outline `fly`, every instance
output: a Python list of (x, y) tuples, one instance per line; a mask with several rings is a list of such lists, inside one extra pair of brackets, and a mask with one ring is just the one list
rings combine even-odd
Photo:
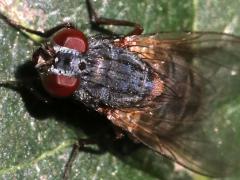
[[(44, 88), (51, 96), (61, 98), (66, 97), (82, 103), (87, 107), (105, 115), (113, 124), (138, 142), (142, 143), (157, 153), (169, 158), (183, 166), (193, 171), (204, 175), (216, 177), (234, 176), (240, 168), (239, 148), (240, 144), (233, 126), (239, 119), (233, 115), (218, 114), (218, 109), (233, 102), (239, 96), (240, 88), (239, 62), (240, 58), (240, 38), (229, 34), (209, 32), (158, 33), (151, 35), (142, 35), (143, 28), (138, 24), (129, 21), (109, 19), (98, 17), (89, 0), (86, 0), (91, 24), (96, 27), (103, 25), (130, 26), (134, 28), (128, 35), (100, 35), (87, 37), (71, 23), (64, 23), (44, 32), (35, 31), (15, 23), (1, 13), (0, 17), (11, 26), (21, 31), (31, 33), (47, 39), (34, 53), (32, 59)], [(68, 169), (65, 169), (64, 178), (68, 176)], [(67, 168), (73, 161), (71, 156)], [(82, 145), (91, 143), (84, 140)], [(233, 139), (235, 143), (230, 143)], [(73, 151), (77, 150), (76, 146)]]

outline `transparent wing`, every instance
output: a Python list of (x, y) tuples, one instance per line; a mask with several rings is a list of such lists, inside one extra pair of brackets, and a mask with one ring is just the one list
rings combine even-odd
[(125, 45), (130, 51), (135, 52), (145, 61), (149, 63), (163, 78), (165, 85), (165, 89), (162, 95), (154, 100), (153, 106), (144, 113), (139, 120), (134, 121), (136, 124), (131, 132), (137, 139), (154, 150), (174, 160), (180, 164), (196, 172), (211, 176), (227, 176), (236, 175), (240, 168), (240, 158), (239, 154), (240, 148), (240, 39), (234, 36), (220, 33), (188, 33), (176, 34), (168, 33), (158, 34), (151, 36), (134, 36), (127, 39)]

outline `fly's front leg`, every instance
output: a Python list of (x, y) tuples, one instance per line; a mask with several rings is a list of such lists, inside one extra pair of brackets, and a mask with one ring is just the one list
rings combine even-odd
[(68, 23), (70, 22), (60, 24), (50, 29), (43, 32), (35, 30), (25, 27), (10, 19), (1, 12), (0, 13), (0, 19), (4, 20), (6, 23), (15, 29), (23, 33), (28, 36), (28, 38), (32, 39), (34, 42), (39, 43), (35, 41), (27, 34), (25, 32), (36, 35), (42, 38), (46, 39), (50, 37), (55, 33), (61, 29), (66, 28), (75, 28), (75, 27), (72, 23)]
[(1, 81), (0, 83), (0, 87), (2, 87), (10, 89), (15, 91), (20, 92), (25, 89), (26, 91), (27, 89), (27, 92), (31, 93), (35, 98), (43, 103), (47, 104), (51, 102), (51, 100), (50, 99), (45, 97), (41, 94), (35, 89), (30, 86), (28, 86), (24, 83), (20, 81), (16, 81), (12, 80), (14, 81)]
[[(138, 35), (142, 34), (143, 30), (142, 26), (139, 24), (133, 22), (122, 20), (111, 19), (107, 18), (99, 17), (94, 9), (90, 0), (86, 0), (87, 7), (90, 21), (91, 24), (93, 29), (108, 31), (99, 27), (101, 25), (109, 25), (120, 26), (124, 26), (133, 27), (134, 29), (126, 35)], [(109, 30), (108, 32), (110, 32)]]

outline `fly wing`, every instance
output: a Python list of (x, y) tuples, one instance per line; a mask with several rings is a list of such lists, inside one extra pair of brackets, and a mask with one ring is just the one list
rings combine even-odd
[(136, 53), (164, 78), (165, 90), (162, 95), (154, 100), (154, 107), (146, 108), (145, 113), (141, 114), (140, 118), (131, 121), (132, 125), (131, 134), (137, 139), (154, 150), (174, 160), (185, 167), (202, 174), (212, 176), (221, 176), (236, 175), (240, 168), (240, 158), (239, 154), (240, 146), (240, 108), (239, 104), (240, 100), (240, 39), (234, 36), (218, 33), (190, 33), (174, 34), (168, 33), (158, 34), (151, 36), (134, 36), (125, 38), (124, 46), (131, 51)]

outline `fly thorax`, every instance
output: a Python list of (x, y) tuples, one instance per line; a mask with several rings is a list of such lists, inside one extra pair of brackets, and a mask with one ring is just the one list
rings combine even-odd
[(89, 50), (85, 56), (85, 60), (86, 64), (83, 65), (85, 70), (81, 75), (81, 84), (78, 92), (76, 92), (75, 97), (79, 99), (86, 104), (92, 104), (96, 106), (100, 104), (113, 107), (138, 107), (143, 105), (143, 101), (147, 99), (151, 94), (155, 86), (155, 75), (148, 64), (142, 61), (138, 56), (131, 52), (126, 49), (116, 47), (108, 40), (101, 40), (93, 39), (89, 44)]

